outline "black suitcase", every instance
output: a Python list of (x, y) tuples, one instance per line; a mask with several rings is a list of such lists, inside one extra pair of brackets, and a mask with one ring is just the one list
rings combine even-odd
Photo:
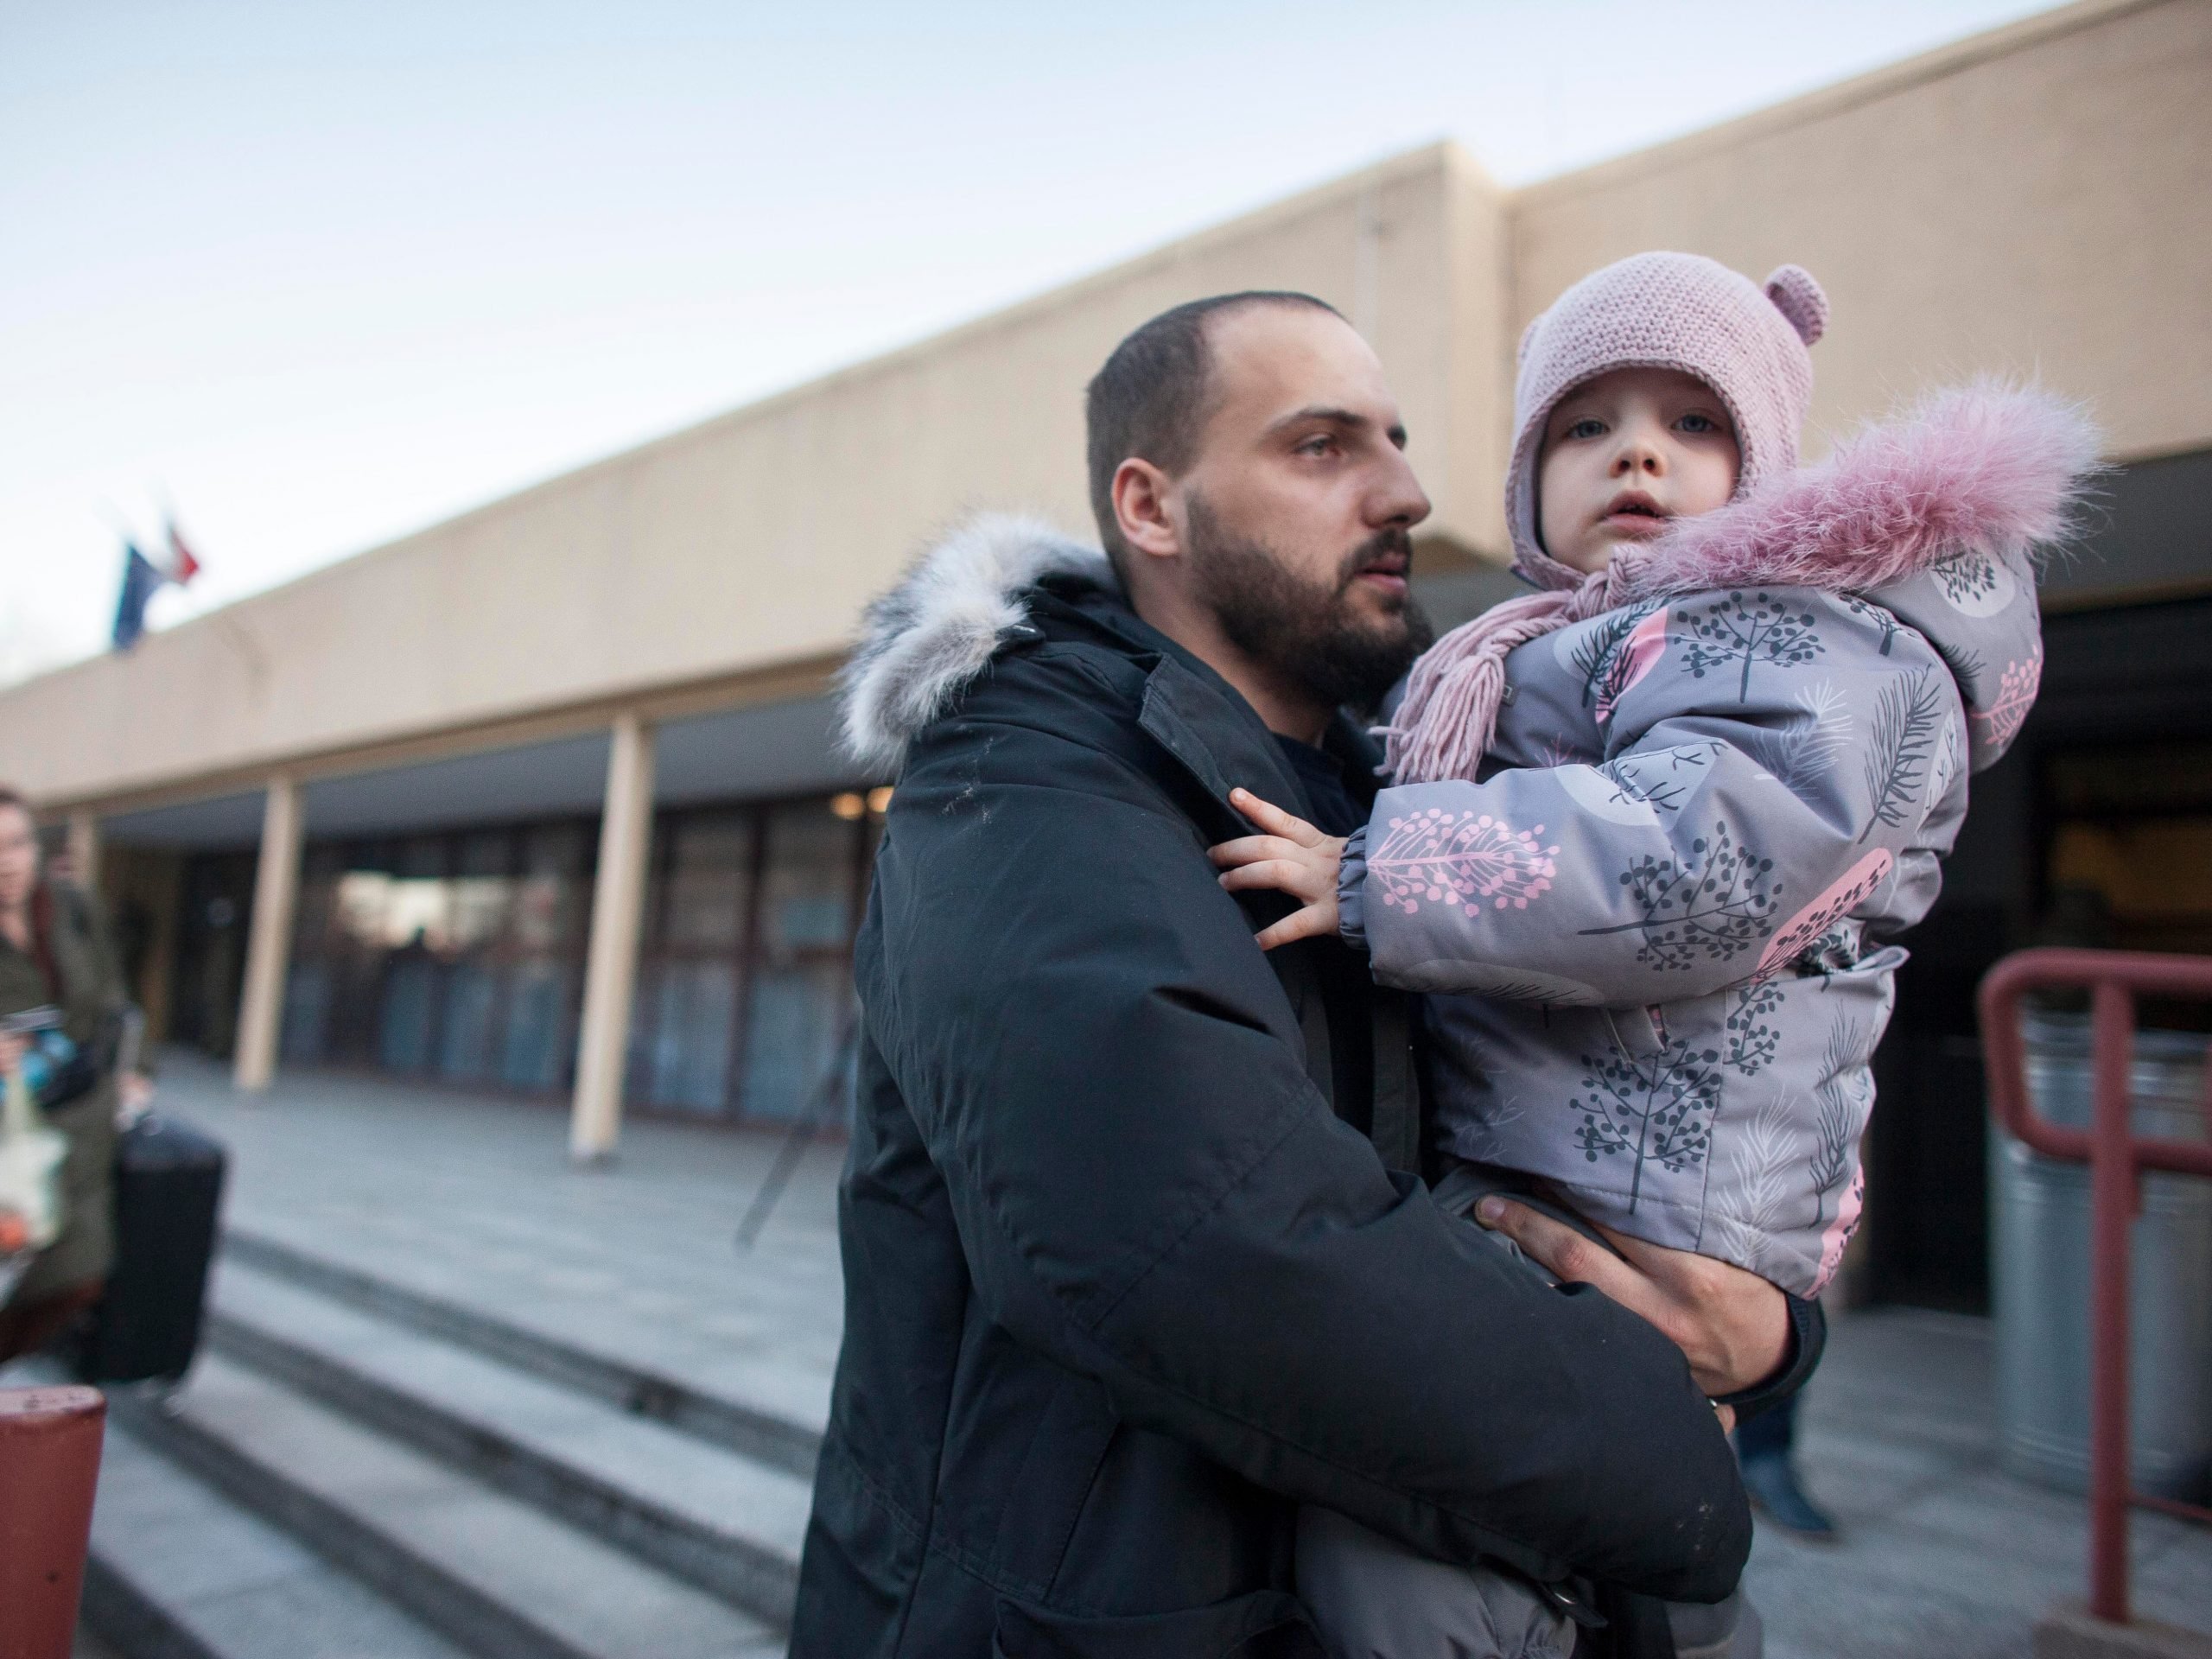
[(89, 1314), (77, 1356), (77, 1370), (86, 1382), (116, 1382), (182, 1377), (197, 1349), (227, 1156), (219, 1142), (172, 1117), (149, 1111), (118, 1138), (115, 1191), (116, 1255), (103, 1298)]

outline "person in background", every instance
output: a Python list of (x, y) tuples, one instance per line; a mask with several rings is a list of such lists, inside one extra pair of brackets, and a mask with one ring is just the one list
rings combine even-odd
[(1780, 1527), (1810, 1541), (1834, 1541), (1840, 1536), (1835, 1521), (1808, 1496), (1800, 1479), (1794, 1456), (1798, 1396), (1793, 1394), (1766, 1413), (1738, 1424), (1734, 1437), (1743, 1479), (1755, 1509)]
[[(113, 1255), (113, 1172), (119, 1084), (115, 1064), (126, 999), (120, 970), (88, 894), (74, 884), (46, 878), (29, 805), (19, 792), (0, 785), (0, 1016), (50, 1005), (62, 1013), (61, 1030), (82, 1059), (61, 1070), (41, 1103), (46, 1122), (67, 1138), (70, 1147), (60, 1173), (64, 1205), (63, 1231), (35, 1260), (0, 1313), (0, 1362), (41, 1348), (99, 1299)], [(0, 1074), (12, 1073), (22, 1064), (27, 1046), (22, 1038), (0, 1035)]]

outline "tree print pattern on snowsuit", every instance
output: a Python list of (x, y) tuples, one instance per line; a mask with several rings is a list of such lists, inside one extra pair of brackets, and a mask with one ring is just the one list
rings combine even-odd
[[(1891, 941), (1935, 902), (1974, 774), (2000, 758), (2028, 715), (2043, 664), (2031, 543), (2060, 534), (2096, 455), (2095, 434), (2051, 399), (1985, 389), (1948, 395), (1914, 416), (1844, 442), (1832, 456), (1623, 555), (1599, 580), (1554, 590), (1551, 634), (1522, 632), (1541, 604), (1497, 618), (1494, 664), (1507, 693), (1478, 763), (1433, 740), (1407, 753), (1454, 755), (1438, 776), (1474, 779), (1386, 789), (1376, 823), (1348, 845), (1338, 893), (1345, 938), (1366, 944), (1379, 978), (1426, 991), (1442, 1149), (1546, 1178), (1590, 1217), (1656, 1243), (1711, 1253), (1806, 1294), (1833, 1275), (1863, 1201), (1857, 1146), (1874, 1096), (1868, 1062), (1889, 1016), (1904, 950)], [(1433, 808), (1545, 828), (1551, 887), (1530, 907), (1387, 906), (1367, 872), (1365, 842), (1389, 819)]]
[(2033, 571), (2023, 555), (1974, 555), (1938, 563), (1923, 573), (1879, 591), (1880, 606), (1906, 628), (1916, 630), (1933, 644), (1967, 711), (1964, 746), (1973, 771), (1985, 770), (2010, 747), (2035, 700), (2044, 661)]
[(1780, 1033), (1767, 1021), (1782, 1007), (1783, 992), (1770, 981), (1756, 981), (1728, 995), (1734, 999), (1723, 1023), (1728, 1037), (1721, 1063), (1745, 1077), (1753, 1077), (1776, 1057), (1780, 1045)]
[[(2020, 580), (2007, 608), (1971, 616), (1924, 573), (1898, 599), (1752, 585), (1622, 609), (1515, 649), (1504, 664), (1513, 690), (1481, 779), (1389, 788), (1348, 851), (1338, 894), (1348, 937), (1365, 941), (1379, 978), (1428, 992), (1438, 1047), (1467, 1058), (1439, 1069), (1438, 1130), (1449, 1151), (1548, 1178), (1592, 1218), (1656, 1242), (1716, 1254), (1803, 1294), (1832, 1270), (1855, 1208), (1857, 1142), (1873, 1096), (1866, 1064), (1887, 1015), (1890, 982), (1904, 953), (1883, 942), (1925, 911), (1965, 807), (1968, 774), (2002, 751), (1986, 735), (2008, 713), (2004, 665), (2030, 662), (2036, 640), (2032, 585)], [(1447, 825), (1482, 850), (1446, 884), (1430, 875)], [(1645, 661), (1630, 641), (1663, 615), (1666, 645)], [(1528, 903), (1498, 902), (1516, 880), (1529, 886)], [(1948, 575), (1986, 594), (1987, 578), (1959, 569)], [(1408, 848), (1404, 830), (1416, 821), (1430, 849)], [(1968, 678), (1999, 714), (1967, 697)]]
[(1863, 842), (1878, 826), (1899, 827), (1909, 811), (1920, 804), (1923, 777), (1948, 715), (1951, 692), (1947, 676), (1931, 669), (1891, 678), (1878, 692), (1862, 769), (1872, 805), (1869, 821), (1860, 837)]
[(1702, 1162), (1710, 1144), (1710, 1123), (1721, 1096), (1716, 1050), (1694, 1050), (1679, 1040), (1642, 1059), (1630, 1055), (1616, 1041), (1600, 1056), (1583, 1055), (1582, 1092), (1570, 1100), (1569, 1109), (1581, 1116), (1574, 1139), (1587, 1161), (1596, 1163), (1602, 1158), (1624, 1157), (1630, 1172), (1627, 1198), (1628, 1213), (1637, 1213), (1648, 1164), (1677, 1174)]
[(1763, 591), (1749, 596), (1735, 592), (1706, 605), (1700, 612), (1684, 612), (1688, 645), (1681, 661), (1694, 678), (1741, 665), (1737, 702), (1748, 701), (1751, 671), (1755, 665), (1796, 666), (1811, 663), (1824, 652), (1813, 611), (1796, 601), (1800, 596), (1788, 591), (1778, 596)]
[(1768, 1241), (1786, 1228), (1793, 1182), (1790, 1113), (1783, 1102), (1770, 1098), (1751, 1113), (1729, 1145), (1727, 1193), (1713, 1205), (1707, 1250), (1770, 1277), (1777, 1276), (1764, 1265), (1769, 1254)]
[(1550, 888), (1558, 848), (1541, 845), (1541, 824), (1522, 832), (1486, 814), (1428, 810), (1394, 820), (1368, 861), (1382, 903), (1414, 914), (1423, 902), (1456, 904), (1471, 916), (1484, 904), (1523, 909)]
[(1886, 848), (1875, 848), (1796, 916), (1772, 938), (1754, 971), (1755, 978), (1764, 980), (1792, 965), (1837, 923), (1879, 892), (1895, 868), (1895, 857)]
[[(1658, 633), (1663, 649), (1666, 607), (1654, 602), (1624, 607), (1597, 620), (1592, 626), (1578, 636), (1564, 636), (1569, 665), (1580, 676), (1583, 703), (1604, 722), (1630, 683), (1649, 666), (1650, 621), (1655, 615), (1661, 619)], [(1642, 635), (1644, 644), (1632, 644)]]
[(1872, 1078), (1862, 1061), (1872, 1051), (1865, 1030), (1845, 1020), (1834, 1028), (1821, 1062), (1826, 1074), (1815, 1090), (1818, 1104), (1815, 1122), (1815, 1145), (1807, 1166), (1815, 1198), (1815, 1224), (1824, 1226), (1827, 1195), (1840, 1187), (1853, 1167), (1852, 1150), (1872, 1109)]
[(1834, 766), (1837, 758), (1851, 743), (1856, 721), (1845, 694), (1830, 678), (1800, 690), (1792, 700), (1801, 713), (1777, 729), (1756, 734), (1751, 741), (1751, 753), (1781, 785), (1801, 796), (1809, 793), (1821, 775)]
[(1972, 715), (1976, 733), (1985, 743), (2000, 749), (2009, 747), (2022, 728), (2038, 692), (2044, 664), (2043, 652), (2039, 645), (2031, 655), (2020, 661), (2007, 664), (2002, 673), (1997, 694), (1989, 704)]
[(1686, 798), (1713, 762), (1720, 746), (1712, 743), (1666, 749), (1655, 754), (1624, 756), (1608, 761), (1598, 770), (1615, 780), (1625, 796), (1651, 805), (1657, 811), (1669, 813), (1679, 811)]
[(1969, 553), (1934, 566), (1928, 574), (1948, 603), (1969, 616), (1990, 615), (2005, 607), (2012, 597), (2016, 579), (1999, 560), (1981, 553)]
[(1771, 917), (1781, 897), (1781, 887), (1770, 880), (1774, 861), (1736, 844), (1726, 822), (1716, 822), (1708, 836), (1692, 840), (1685, 858), (1659, 858), (1646, 853), (1618, 877), (1640, 915), (1636, 920), (1580, 931), (1587, 936), (1636, 931), (1643, 937), (1637, 960), (1666, 969), (1686, 969), (1700, 957), (1726, 962), (1754, 947), (1772, 931)]

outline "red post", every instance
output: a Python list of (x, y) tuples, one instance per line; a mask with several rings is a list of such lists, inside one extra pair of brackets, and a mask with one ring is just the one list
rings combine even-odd
[(74, 1637), (107, 1402), (99, 1390), (80, 1386), (0, 1390), (0, 1659), (70, 1659)]
[(2093, 995), (2092, 1240), (2092, 1417), (2091, 1473), (2092, 1549), (2089, 1611), (2096, 1618), (2120, 1624), (2128, 1621), (2126, 1512), (2130, 1485), (2129, 1382), (2131, 1233), (2140, 1188), (2131, 1144), (2132, 1053), (2134, 1033), (2133, 995), (2125, 985), (2107, 980), (2095, 983)]

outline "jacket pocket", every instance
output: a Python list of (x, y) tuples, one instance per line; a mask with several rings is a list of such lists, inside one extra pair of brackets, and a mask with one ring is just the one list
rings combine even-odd
[(1328, 1659), (1304, 1605), (1286, 1592), (1259, 1591), (1192, 1608), (1158, 1614), (1104, 1617), (1062, 1615), (1002, 1600), (997, 1604), (992, 1659)]

